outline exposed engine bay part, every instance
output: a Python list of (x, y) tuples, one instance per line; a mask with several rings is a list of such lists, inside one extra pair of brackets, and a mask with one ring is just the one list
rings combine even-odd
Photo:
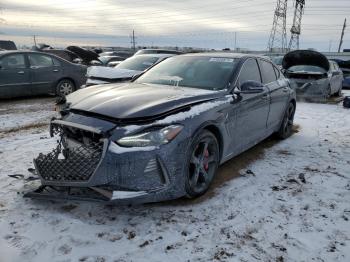
[(294, 66), (301, 65), (307, 65), (320, 67), (324, 69), (325, 71), (329, 71), (330, 67), (330, 65), (328, 59), (322, 54), (316, 51), (308, 50), (296, 50), (291, 52), (290, 52), (285, 55), (282, 62), (282, 68), (286, 70)]

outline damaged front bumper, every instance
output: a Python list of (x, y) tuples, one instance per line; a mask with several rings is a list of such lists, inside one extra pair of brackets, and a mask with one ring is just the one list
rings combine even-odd
[[(181, 187), (183, 170), (183, 149), (180, 144), (174, 145), (168, 144), (161, 148), (142, 149), (138, 150), (120, 147), (114, 142), (115, 136), (123, 136), (119, 134), (111, 134), (114, 130), (109, 132), (83, 124), (60, 120), (53, 120), (50, 126), (50, 134), (58, 138), (56, 147), (48, 154), (40, 154), (34, 161), (36, 172), (41, 181), (41, 186), (32, 192), (25, 194), (25, 197), (44, 199), (54, 199), (90, 200), (107, 202), (112, 201), (123, 203), (137, 203), (154, 202), (176, 198), (184, 195), (184, 188)], [(124, 135), (125, 131), (120, 130)]]

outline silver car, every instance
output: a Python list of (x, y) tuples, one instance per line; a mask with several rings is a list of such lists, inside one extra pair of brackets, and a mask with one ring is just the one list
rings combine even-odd
[(318, 52), (309, 50), (296, 50), (285, 55), (282, 62), (282, 66), (286, 77), (290, 79), (293, 87), (296, 91), (298, 98), (328, 98), (333, 95), (341, 96), (343, 74), (336, 62), (330, 61), (322, 54)]

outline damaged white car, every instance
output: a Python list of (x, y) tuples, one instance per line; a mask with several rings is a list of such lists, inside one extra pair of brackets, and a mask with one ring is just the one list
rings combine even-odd
[(87, 75), (87, 79), (86, 86), (90, 86), (95, 85), (121, 82), (130, 81), (133, 77), (138, 75), (152, 66), (160, 62), (169, 57), (174, 56), (174, 54), (145, 54), (141, 55), (133, 56), (121, 62), (115, 67), (109, 67), (93, 66), (88, 68)]

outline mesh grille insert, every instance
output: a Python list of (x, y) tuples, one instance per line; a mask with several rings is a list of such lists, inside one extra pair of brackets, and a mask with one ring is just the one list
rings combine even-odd
[(68, 181), (79, 182), (84, 182), (88, 180), (94, 172), (101, 158), (103, 150), (103, 142), (95, 142), (90, 140), (84, 143), (75, 142), (73, 146), (68, 144), (65, 136), (63, 134), (63, 129), (61, 129), (60, 135), (61, 137), (56, 148), (51, 152), (47, 154), (40, 154), (34, 161), (41, 177), (47, 181), (59, 181), (64, 182)]

